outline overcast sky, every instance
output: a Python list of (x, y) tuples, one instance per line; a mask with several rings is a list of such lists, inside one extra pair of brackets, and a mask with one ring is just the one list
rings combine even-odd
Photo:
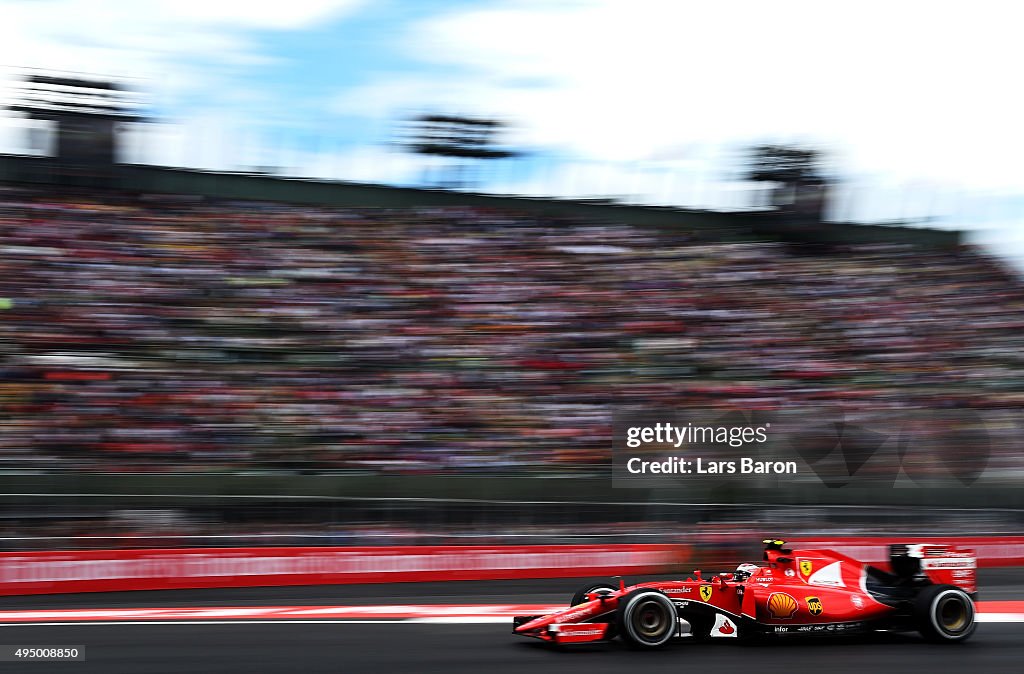
[[(302, 174), (412, 185), (423, 179), (422, 163), (390, 147), (399, 120), (423, 111), (499, 116), (511, 124), (506, 140), (530, 154), (491, 171), (485, 189), (580, 196), (617, 195), (642, 201), (703, 206), (742, 206), (748, 196), (736, 182), (739, 150), (753, 141), (795, 142), (826, 148), (846, 186), (837, 203), (838, 215), (860, 219), (941, 216), (940, 226), (969, 226), (1012, 250), (1024, 249), (1013, 223), (1024, 214), (1024, 172), (1018, 169), (1024, 150), (1024, 98), (1017, 71), (1022, 57), (1015, 2), (744, 2), (459, 0), (135, 0), (0, 0), (0, 61), (8, 78), (19, 68), (58, 69), (132, 79), (151, 101), (154, 116), (162, 122), (133, 143), (131, 159), (223, 169), (274, 164)], [(0, 150), (18, 149), (20, 124), (8, 119), (0, 127)]]

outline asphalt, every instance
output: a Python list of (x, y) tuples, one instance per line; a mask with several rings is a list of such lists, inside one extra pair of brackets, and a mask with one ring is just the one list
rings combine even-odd
[(570, 673), (620, 672), (639, 669), (645, 673), (690, 671), (775, 673), (812, 672), (848, 673), (895, 672), (1019, 673), (1024, 659), (1021, 624), (982, 624), (970, 642), (951, 646), (927, 644), (913, 635), (883, 635), (869, 639), (784, 641), (755, 647), (730, 643), (699, 644), (683, 642), (655, 652), (633, 652), (618, 644), (558, 649), (512, 636), (509, 625), (415, 624), (236, 624), (20, 626), (3, 628), (2, 641), (9, 644), (85, 645), (86, 662), (6, 664), (11, 672), (84, 672), (139, 674), (213, 672), (228, 674), (277, 673), (406, 673), (485, 674), (561, 672)]
[[(1024, 671), (1024, 623), (984, 623), (967, 644), (931, 645), (912, 635), (883, 634), (841, 639), (778, 640), (761, 645), (679, 643), (655, 652), (634, 652), (617, 643), (559, 649), (511, 635), (509, 624), (335, 623), (236, 623), (144, 624), (7, 625), (0, 627), (0, 645), (84, 645), (85, 662), (0, 663), (0, 672), (93, 672), (134, 674), (239, 673), (431, 673), (462, 674), (618, 672), (641, 667), (644, 674), (669, 671), (746, 672), (829, 672), (842, 673), (925, 672), (1015, 673)], [(552, 580), (231, 589), (15, 597), (0, 598), (0, 608), (104, 608), (138, 606), (168, 606), (438, 603), (542, 603), (566, 601), (579, 580)], [(983, 570), (979, 577), (984, 599), (1024, 599), (1024, 569)]]

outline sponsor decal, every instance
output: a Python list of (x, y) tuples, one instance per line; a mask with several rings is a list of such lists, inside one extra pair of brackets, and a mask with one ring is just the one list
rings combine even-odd
[(737, 631), (736, 626), (723, 614), (717, 613), (715, 623), (711, 631), (710, 636), (715, 637), (737, 637)]
[(703, 601), (708, 602), (713, 594), (713, 589), (710, 585), (700, 586), (699, 593)]
[(806, 597), (805, 598), (810, 614), (815, 616), (820, 615), (823, 611), (823, 606), (819, 597)]
[(774, 632), (779, 633), (784, 633), (788, 632), (790, 628), (782, 626), (777, 626), (774, 628)]
[(822, 568), (814, 572), (807, 580), (807, 584), (829, 587), (846, 587), (841, 575), (841, 563), (837, 561)]
[[(556, 625), (551, 628), (554, 632), (568, 636), (588, 636), (603, 635), (605, 631), (604, 629), (593, 629), (580, 625)], [(573, 629), (578, 627), (583, 629)]]
[(803, 632), (840, 632), (856, 630), (863, 628), (864, 622), (850, 622), (848, 623), (841, 623), (821, 624), (807, 625), (791, 628), (796, 631)]
[(972, 558), (945, 558), (941, 559), (923, 559), (920, 566), (923, 570), (946, 569), (973, 569), (977, 568), (976, 559)]
[(802, 575), (806, 577), (811, 575), (813, 571), (813, 565), (812, 561), (808, 560), (799, 560), (799, 568)]
[(692, 588), (690, 587), (684, 587), (682, 590), (683, 593), (690, 593), (692, 592)]
[(798, 609), (798, 604), (794, 597), (786, 593), (777, 592), (771, 594), (768, 598), (766, 605), (769, 612), (772, 617), (778, 619), (791, 619)]
[(580, 610), (571, 612), (563, 615), (554, 620), (555, 623), (566, 623), (575, 621), (575, 619), (586, 616), (590, 614), (590, 609)]
[(862, 609), (864, 606), (864, 602), (861, 597), (857, 595), (852, 595), (851, 600), (852, 604), (858, 609)]
[(785, 571), (785, 575), (788, 577), (793, 577), (796, 575), (793, 569), (791, 569), (787, 568)]
[(683, 600), (681, 601), (675, 601), (673, 602), (676, 607), (680, 608), (684, 608), (688, 607), (689, 603), (688, 601)]

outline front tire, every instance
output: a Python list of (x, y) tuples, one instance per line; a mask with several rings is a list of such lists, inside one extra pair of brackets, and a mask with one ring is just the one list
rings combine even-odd
[(596, 592), (606, 592), (610, 594), (617, 591), (615, 584), (609, 581), (595, 581), (579, 588), (573, 596), (570, 602), (570, 607), (578, 605), (587, 602), (586, 595)]
[(915, 616), (918, 630), (925, 639), (937, 643), (952, 643), (966, 641), (976, 630), (975, 607), (969, 595), (959, 588), (951, 585), (935, 585), (924, 588), (914, 601)]
[(627, 645), (637, 648), (657, 648), (667, 643), (677, 633), (677, 611), (669, 597), (659, 591), (646, 589), (637, 589), (621, 598), (619, 604), (616, 623), (621, 637)]

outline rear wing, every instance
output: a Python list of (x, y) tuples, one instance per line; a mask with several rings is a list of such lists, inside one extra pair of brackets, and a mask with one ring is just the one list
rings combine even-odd
[(901, 577), (909, 577), (924, 573), (934, 584), (948, 584), (956, 586), (973, 595), (977, 592), (976, 576), (977, 564), (975, 549), (950, 544), (918, 543), (889, 545), (890, 563), (894, 574)]

